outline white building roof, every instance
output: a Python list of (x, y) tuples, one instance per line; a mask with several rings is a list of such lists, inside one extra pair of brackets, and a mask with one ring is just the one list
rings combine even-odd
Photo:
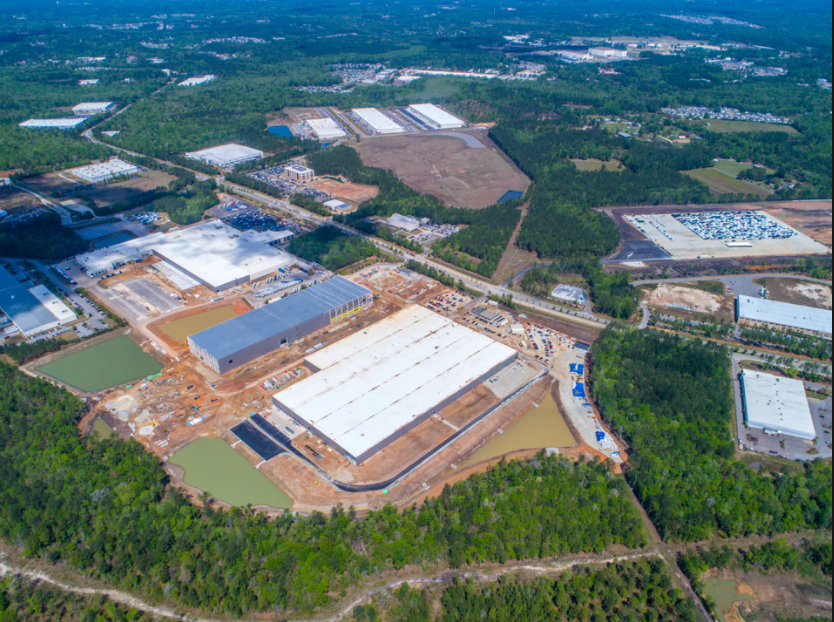
[(741, 380), (747, 425), (774, 434), (780, 433), (811, 440), (817, 436), (812, 416), (802, 381), (786, 378), (751, 370), (743, 370)]
[(335, 198), (324, 203), (325, 206), (333, 210), (342, 211), (350, 209), (351, 205)]
[(245, 161), (257, 159), (264, 156), (265, 152), (237, 144), (231, 143), (184, 154), (187, 158), (199, 160), (224, 168)]
[(832, 334), (832, 314), (830, 310), (820, 309), (748, 296), (738, 295), (738, 319), (745, 319), (805, 330)]
[(409, 307), (308, 357), (307, 362), (322, 371), (276, 394), (275, 399), (336, 443), (351, 455), (358, 458), (501, 364), (515, 357), (515, 351), (483, 335), (419, 306)]
[(344, 137), (347, 135), (346, 133), (333, 118), (321, 118), (319, 119), (310, 119), (307, 122), (310, 127), (320, 139), (332, 139)]
[(400, 214), (394, 214), (389, 218), (387, 222), (390, 226), (408, 231), (414, 231), (420, 227), (420, 223), (418, 219), (410, 216), (404, 216)]
[(87, 121), (87, 117), (70, 117), (66, 118), (44, 119), (29, 119), (19, 124), (20, 127), (29, 128), (42, 128), (65, 129), (72, 129), (82, 124)]
[(415, 104), (408, 106), (408, 110), (415, 114), (425, 117), (439, 127), (443, 129), (454, 128), (461, 128), (465, 126), (465, 122), (459, 118), (453, 115), (433, 104), (428, 103), (426, 104)]
[(105, 162), (77, 168), (71, 171), (73, 175), (80, 178), (93, 183), (104, 178), (135, 174), (139, 170), (137, 166), (117, 158), (115, 158)]
[(180, 83), (179, 82), (179, 86), (195, 86), (207, 83), (213, 81), (217, 76), (210, 74), (206, 74), (208, 75), (190, 77)]
[(567, 301), (578, 302), (583, 299), (584, 293), (582, 289), (575, 286), (560, 284), (551, 292), (551, 297)]
[(405, 129), (376, 108), (356, 108), (351, 111), (371, 128), (371, 129), (380, 134), (387, 134), (404, 133)]
[(74, 114), (81, 115), (85, 115), (102, 113), (107, 111), (114, 105), (113, 102), (85, 102), (77, 105), (72, 108)]
[(40, 303), (44, 307), (56, 318), (62, 326), (75, 320), (76, 316), (72, 310), (58, 298), (44, 285), (38, 285), (28, 290)]

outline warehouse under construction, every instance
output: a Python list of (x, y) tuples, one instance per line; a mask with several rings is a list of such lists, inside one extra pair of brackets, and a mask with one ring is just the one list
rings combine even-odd
[(362, 463), (462, 397), (516, 360), (517, 351), (423, 307), (410, 306), (366, 329), (308, 356), (304, 363), (314, 374), (274, 395), (274, 405), (297, 423), (312, 432), (355, 464)]
[(224, 374), (280, 348), (297, 342), (308, 335), (370, 307), (374, 301), (371, 291), (340, 276), (334, 278), (188, 337), (189, 350), (218, 374)]

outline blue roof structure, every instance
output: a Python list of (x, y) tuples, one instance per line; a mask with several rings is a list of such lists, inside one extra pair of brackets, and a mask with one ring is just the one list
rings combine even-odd
[(0, 308), (24, 334), (36, 333), (40, 327), (55, 324), (59, 320), (21, 283), (4, 267), (0, 266)]
[(570, 369), (570, 372), (573, 373), (581, 375), (585, 374), (584, 373), (584, 364), (579, 364), (573, 363), (569, 365)]
[(586, 397), (585, 388), (583, 383), (577, 382), (573, 388), (573, 395), (576, 397)]
[(218, 359), (223, 358), (269, 339), (296, 326), (370, 294), (370, 290), (337, 275), (331, 279), (265, 306), (195, 334), (189, 338), (193, 343)]

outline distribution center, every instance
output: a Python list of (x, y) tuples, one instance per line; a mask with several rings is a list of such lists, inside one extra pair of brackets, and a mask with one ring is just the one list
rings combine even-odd
[(220, 168), (228, 168), (244, 162), (255, 160), (263, 157), (265, 152), (237, 144), (230, 143), (193, 152), (189, 152), (185, 154), (187, 158), (202, 161)]
[(71, 171), (73, 175), (89, 183), (101, 183), (117, 177), (125, 177), (137, 174), (140, 169), (135, 165), (116, 158), (104, 162), (74, 169)]
[(465, 122), (437, 106), (433, 104), (414, 104), (407, 107), (407, 111), (431, 127), (437, 130), (452, 129), (465, 127)]
[(742, 370), (740, 378), (742, 392), (745, 423), (748, 427), (760, 429), (769, 434), (783, 434), (813, 441), (817, 435), (804, 387), (804, 383), (800, 380), (786, 378), (751, 370)]
[(435, 414), (452, 404), (515, 360), (518, 356), (515, 350), (420, 306), (412, 305), (366, 329), (308, 356), (304, 363), (316, 373), (274, 395), (275, 406), (355, 463), (363, 462)]
[(832, 334), (832, 315), (830, 310), (820, 309), (748, 296), (739, 295), (736, 302), (736, 321), (746, 320), (752, 322), (758, 322), (813, 332)]
[(351, 112), (366, 125), (370, 129), (375, 133), (380, 134), (391, 134), (404, 133), (405, 129), (390, 118), (375, 108), (355, 108)]
[(188, 337), (189, 349), (215, 372), (222, 374), (246, 364), (283, 346), (291, 345), (306, 336), (372, 306), (373, 298), (370, 290), (338, 276), (329, 280)]
[(26, 338), (58, 327), (76, 319), (75, 314), (63, 303), (43, 286), (39, 286), (28, 289), (9, 272), (4, 267), (0, 266), (0, 309), (9, 318)]
[(307, 121), (310, 128), (319, 139), (325, 140), (341, 138), (346, 136), (347, 134), (335, 120), (331, 118), (320, 118), (318, 119), (311, 119)]

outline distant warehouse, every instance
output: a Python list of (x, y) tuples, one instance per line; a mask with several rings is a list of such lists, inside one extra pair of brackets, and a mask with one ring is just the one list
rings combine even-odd
[(779, 326), (817, 333), (832, 334), (832, 314), (830, 310), (820, 309), (748, 296), (739, 295), (736, 302), (736, 320)]
[(246, 364), (281, 347), (290, 345), (313, 333), (373, 305), (373, 297), (370, 290), (339, 276), (327, 281), (188, 337), (189, 349), (215, 372), (222, 374)]
[(433, 104), (415, 104), (408, 106), (407, 111), (431, 127), (438, 130), (462, 128), (466, 125), (464, 121)]
[(115, 108), (114, 102), (86, 102), (77, 105), (72, 108), (73, 113), (78, 116), (91, 116), (105, 113), (110, 111)]
[(0, 265), (0, 309), (13, 323), (26, 338), (58, 327), (75, 320), (76, 316), (67, 306), (42, 285), (28, 289), (3, 267)]
[(379, 110), (375, 108), (354, 108), (351, 112), (370, 129), (375, 133), (381, 135), (404, 133), (405, 129)]
[(307, 122), (310, 128), (319, 139), (324, 140), (336, 139), (344, 137), (347, 135), (340, 125), (332, 118), (319, 118), (317, 119), (309, 119)]
[(742, 370), (740, 378), (742, 392), (745, 423), (749, 427), (761, 430), (769, 434), (783, 434), (813, 441), (817, 436), (803, 381), (786, 378), (751, 370)]
[(255, 160), (264, 157), (264, 152), (241, 145), (230, 143), (193, 152), (189, 152), (185, 154), (187, 158), (202, 161), (220, 168), (229, 168), (244, 162)]
[(104, 162), (74, 169), (71, 171), (73, 175), (89, 183), (101, 183), (117, 177), (125, 177), (137, 174), (140, 169), (135, 165), (116, 158)]

